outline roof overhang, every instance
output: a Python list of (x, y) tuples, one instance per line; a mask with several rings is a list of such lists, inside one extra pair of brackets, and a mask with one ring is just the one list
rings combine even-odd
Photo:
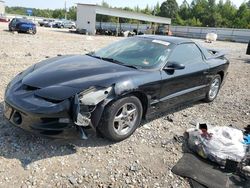
[(96, 14), (106, 15), (111, 16), (125, 18), (137, 20), (151, 22), (155, 23), (166, 24), (170, 25), (171, 23), (171, 19), (169, 18), (162, 17), (150, 15), (134, 12), (122, 10), (123, 9), (113, 8), (108, 8), (97, 5), (89, 4), (83, 4), (79, 3), (76, 5), (81, 6), (94, 6), (96, 11)]

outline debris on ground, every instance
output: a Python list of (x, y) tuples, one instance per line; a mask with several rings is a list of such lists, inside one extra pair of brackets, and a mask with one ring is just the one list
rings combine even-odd
[(185, 139), (183, 142), (183, 147), (188, 147), (189, 151), (184, 153), (184, 155), (172, 169), (173, 173), (180, 176), (190, 178), (191, 186), (195, 188), (202, 187), (214, 188), (227, 187), (228, 184), (231, 187), (241, 187), (243, 188), (249, 185), (250, 181), (250, 143), (248, 139), (250, 136), (246, 133), (250, 127), (246, 127), (245, 130), (240, 130), (235, 128), (223, 126), (222, 127), (216, 126), (214, 127), (207, 124), (199, 124), (194, 128), (188, 129), (185, 135)]

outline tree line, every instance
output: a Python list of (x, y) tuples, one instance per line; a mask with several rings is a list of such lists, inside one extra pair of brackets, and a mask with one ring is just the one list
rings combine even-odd
[[(153, 15), (171, 18), (173, 25), (177, 25), (186, 26), (184, 25), (192, 26), (215, 27), (245, 28), (250, 30), (250, 0), (241, 4), (239, 8), (236, 7), (231, 0), (220, 0), (217, 4), (215, 0), (194, 0), (189, 4), (186, 0), (179, 6), (176, 0), (166, 0), (160, 5), (158, 1), (155, 6), (151, 8), (148, 4), (145, 8), (141, 8), (137, 6), (133, 8), (127, 7), (121, 8), (124, 10), (138, 12), (150, 15)], [(33, 16), (61, 19), (65, 17), (65, 9), (57, 9), (53, 10), (47, 9), (33, 9)], [(6, 13), (25, 15), (27, 8), (21, 7), (6, 7)], [(108, 22), (117, 22), (117, 18), (112, 17), (103, 15), (97, 15), (97, 21)], [(67, 9), (67, 18), (72, 20), (76, 20), (76, 7), (74, 6)], [(137, 21), (129, 19), (120, 18), (119, 23), (136, 23)], [(103, 0), (101, 6), (108, 7), (112, 7)], [(116, 6), (111, 8), (117, 8)]]

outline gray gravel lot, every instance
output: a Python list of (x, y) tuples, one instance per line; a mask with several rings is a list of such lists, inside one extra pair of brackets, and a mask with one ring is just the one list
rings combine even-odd
[(4, 90), (9, 81), (17, 74), (36, 62), (46, 59), (47, 56), (52, 57), (58, 54), (77, 54), (95, 50), (120, 38), (101, 36), (86, 36), (69, 33), (67, 30), (38, 28), (38, 35), (14, 34), (7, 31), (7, 24), (0, 23), (0, 168), (0, 187), (100, 187), (177, 187), (184, 188), (190, 186), (186, 180), (172, 174), (170, 170), (182, 156), (182, 148), (180, 143), (173, 141), (173, 135), (182, 135), (186, 129), (192, 127), (191, 121), (205, 121), (211, 124), (222, 126), (231, 124), (237, 127), (243, 127), (250, 123), (250, 56), (245, 55), (247, 44), (216, 41), (210, 45), (200, 40), (196, 40), (209, 48), (222, 49), (226, 51), (231, 62), (228, 78), (217, 99), (212, 103), (197, 102), (189, 106), (185, 106), (170, 113), (161, 114), (153, 120), (143, 122), (143, 126), (138, 129), (133, 136), (122, 142), (113, 144), (104, 139), (93, 137), (86, 141), (76, 140), (55, 140), (34, 136), (14, 127), (4, 120), (2, 116), (3, 110)]

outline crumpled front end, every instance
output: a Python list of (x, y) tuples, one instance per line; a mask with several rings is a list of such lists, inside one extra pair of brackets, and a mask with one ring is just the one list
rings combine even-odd
[[(46, 97), (45, 92), (41, 92), (42, 88), (33, 87), (22, 83), (23, 73), (15, 78), (7, 87), (5, 94), (4, 116), (13, 124), (18, 127), (31, 132), (57, 138), (64, 138), (80, 136), (83, 139), (87, 139), (87, 133), (90, 128), (95, 131), (101, 117), (102, 111), (103, 110), (102, 105), (112, 92), (112, 87), (108, 88), (93, 87), (88, 89), (83, 92), (77, 93), (66, 99), (61, 100), (59, 99), (53, 99), (53, 97)], [(62, 88), (66, 90), (71, 88)]]
[(34, 87), (29, 86), (22, 84), (21, 79), (15, 78), (9, 85), (6, 90), (5, 96), (4, 113), (5, 118), (9, 120), (14, 125), (23, 129), (45, 135), (53, 136), (58, 137), (58, 135), (71, 132), (70, 129), (75, 129), (72, 120), (70, 113), (71, 103), (69, 99), (61, 101), (52, 100), (48, 100), (44, 98), (35, 95), (35, 91), (39, 89)]

